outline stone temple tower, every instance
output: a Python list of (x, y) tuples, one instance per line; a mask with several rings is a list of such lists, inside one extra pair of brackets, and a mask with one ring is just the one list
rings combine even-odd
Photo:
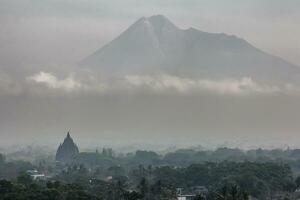
[(60, 144), (57, 150), (56, 155), (56, 161), (62, 162), (66, 163), (71, 161), (79, 152), (79, 150), (77, 146), (74, 142), (70, 135), (69, 131), (67, 134), (67, 135), (62, 144)]

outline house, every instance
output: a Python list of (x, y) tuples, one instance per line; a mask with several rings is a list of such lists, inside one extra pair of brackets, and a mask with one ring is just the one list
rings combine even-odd
[(37, 172), (39, 171), (35, 169), (31, 170), (27, 170), (26, 173), (34, 180), (46, 180), (47, 178), (45, 175), (45, 174)]
[(197, 196), (194, 194), (184, 194), (182, 193), (183, 189), (184, 188), (177, 188), (177, 200), (192, 200)]
[(184, 195), (177, 195), (177, 200), (193, 200), (196, 196), (197, 195), (190, 194), (186, 194)]
[(204, 186), (196, 186), (192, 187), (193, 194), (194, 193), (198, 195), (203, 194), (207, 194), (208, 193), (208, 189)]
[(35, 180), (46, 180), (46, 176), (43, 174), (34, 174), (36, 175), (31, 175), (32, 179)]

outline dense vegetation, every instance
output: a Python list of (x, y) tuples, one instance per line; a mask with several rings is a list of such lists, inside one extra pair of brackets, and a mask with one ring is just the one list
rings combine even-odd
[(237, 185), (244, 191), (246, 191), (254, 197), (265, 197), (277, 192), (278, 191), (294, 191), (296, 186), (293, 180), (292, 173), (289, 166), (285, 165), (270, 163), (262, 163), (244, 162), (240, 163), (228, 162), (223, 162), (219, 163), (213, 163), (195, 164), (191, 165), (186, 168), (182, 168), (160, 167), (154, 170), (154, 174), (155, 178), (167, 183), (172, 183), (180, 187), (187, 188), (197, 185), (203, 185), (208, 186), (211, 190), (222, 187), (225, 185)]
[[(264, 150), (260, 149), (247, 151), (236, 149), (221, 148), (214, 151), (200, 151), (189, 149), (180, 150), (163, 155), (149, 151), (140, 151), (124, 155), (117, 155), (110, 149), (105, 149), (101, 152), (84, 152), (75, 157), (72, 162), (66, 164), (56, 163), (45, 159), (35, 163), (20, 161), (7, 161), (0, 153), (0, 180), (2, 179), (0, 186), (0, 200), (17, 199), (55, 199), (59, 200), (72, 199), (110, 199), (114, 200), (131, 199), (176, 199), (176, 188), (181, 188), (186, 194), (194, 193), (194, 187), (201, 186), (207, 188), (207, 192), (198, 195), (196, 199), (206, 199), (210, 200), (219, 199), (248, 199), (248, 195), (261, 199), (266, 199), (281, 194), (286, 197), (294, 192), (300, 185), (300, 178), (297, 178), (297, 164), (300, 158), (298, 150)], [(32, 181), (24, 172), (29, 169), (36, 169), (49, 175), (46, 181)]]
[(182, 167), (186, 167), (192, 164), (198, 163), (230, 161), (235, 162), (244, 162), (244, 161), (265, 163), (266, 162), (287, 163), (295, 174), (300, 174), (300, 149), (296, 149), (292, 150), (288, 149), (287, 150), (277, 149), (268, 150), (258, 149), (245, 151), (240, 149), (222, 148), (214, 150), (204, 150), (186, 149), (182, 149), (162, 155), (152, 151), (137, 151), (134, 153), (129, 153), (125, 155), (115, 155), (112, 151), (108, 149), (101, 153), (95, 152), (87, 152), (81, 153), (74, 159), (74, 163), (80, 164), (83, 163), (86, 165), (91, 167), (95, 166), (107, 167), (115, 165), (121, 165), (129, 168), (136, 167), (139, 165), (147, 165), (160, 166), (165, 165)]
[(29, 169), (33, 168), (33, 166), (31, 163), (19, 160), (17, 161), (13, 161), (7, 162), (6, 163), (5, 158), (1, 153), (0, 156), (0, 179), (8, 179), (16, 177), (21, 172), (23, 172)]

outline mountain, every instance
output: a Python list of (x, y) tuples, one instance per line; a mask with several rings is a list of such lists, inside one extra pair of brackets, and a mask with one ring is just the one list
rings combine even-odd
[(65, 137), (64, 141), (62, 145), (61, 143), (57, 150), (56, 157), (56, 161), (64, 162), (66, 163), (72, 160), (79, 152), (77, 145), (76, 145), (71, 137), (69, 132), (68, 131), (66, 138)]
[(143, 17), (133, 24), (128, 29), (115, 39), (82, 61), (81, 65), (87, 66), (94, 70), (98, 71), (118, 74), (139, 73), (150, 73), (161, 72), (173, 74), (181, 76), (191, 76), (215, 78), (252, 77), (259, 80), (286, 81), (297, 78), (300, 73), (300, 68), (278, 57), (270, 55), (253, 46), (243, 39), (222, 33), (208, 33), (192, 28), (184, 30), (177, 27), (165, 17), (160, 15), (156, 15), (148, 18)]

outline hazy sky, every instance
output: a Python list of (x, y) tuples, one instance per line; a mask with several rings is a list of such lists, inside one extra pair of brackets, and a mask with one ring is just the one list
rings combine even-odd
[(150, 16), (156, 14), (163, 14), (180, 27), (184, 28), (195, 27), (201, 30), (211, 32), (223, 32), (236, 35), (244, 38), (256, 46), (266, 51), (280, 56), (300, 66), (300, 32), (299, 23), (300, 15), (299, 10), (300, 4), (299, 0), (245, 0), (241, 1), (233, 0), (151, 0), (147, 1), (135, 0), (113, 0), (107, 1), (99, 0), (0, 0), (0, 26), (1, 59), (35, 63), (42, 61), (54, 62), (76, 62), (103, 45), (125, 30), (129, 25), (142, 16)]
[(182, 79), (163, 74), (155, 77), (145, 76), (141, 77), (131, 74), (116, 80), (104, 80), (92, 74), (79, 70), (73, 65), (117, 36), (140, 17), (161, 14), (169, 18), (173, 23), (182, 28), (194, 27), (203, 31), (232, 34), (243, 38), (262, 50), (281, 57), (300, 66), (300, 0), (147, 0), (31, 0), (0, 0), (0, 140), (2, 144), (14, 141), (60, 141), (67, 130), (71, 129), (76, 138), (82, 141), (112, 141), (116, 142), (157, 141), (169, 143), (179, 143), (202, 144), (209, 140), (216, 143), (250, 141), (249, 144), (268, 144), (274, 141), (300, 146), (298, 134), (300, 130), (300, 105), (299, 90), (287, 85), (283, 92), (277, 86), (261, 85), (250, 77), (234, 80), (201, 80)]

